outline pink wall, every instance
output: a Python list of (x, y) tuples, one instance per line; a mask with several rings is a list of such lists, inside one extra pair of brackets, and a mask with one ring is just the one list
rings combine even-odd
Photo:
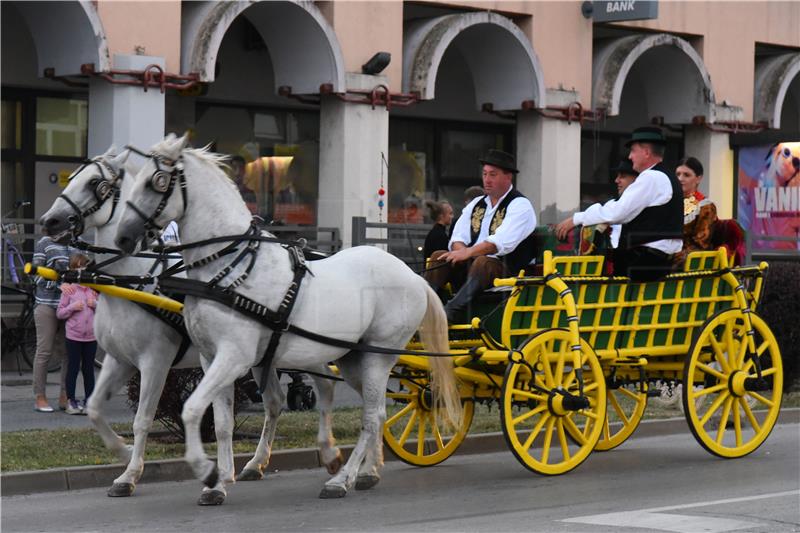
[(166, 72), (178, 73), (180, 69), (180, 48), (181, 2), (176, 0), (167, 0), (155, 2), (115, 1), (99, 1), (96, 5), (106, 33), (112, 63), (115, 54), (135, 55), (137, 46), (144, 46), (143, 55), (165, 57)]
[(743, 107), (745, 121), (752, 121), (754, 90), (754, 55), (756, 42), (800, 47), (800, 2), (663, 2), (659, 2), (659, 18), (654, 21), (639, 21), (619, 24), (623, 26), (651, 29), (684, 34), (692, 41), (691, 36), (702, 36), (695, 45), (709, 72), (718, 104), (727, 99), (729, 104)]
[(402, 25), (403, 3), (398, 1), (383, 2), (375, 1), (367, 2), (320, 2), (316, 4), (333, 27), (339, 41), (345, 61), (346, 72), (361, 72), (361, 66), (377, 52), (382, 51), (391, 53), (393, 60), (382, 74), (388, 76), (390, 90), (399, 92), (402, 88)]

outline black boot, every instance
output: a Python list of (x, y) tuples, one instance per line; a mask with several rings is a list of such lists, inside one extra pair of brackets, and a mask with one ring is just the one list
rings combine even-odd
[(471, 302), (482, 290), (479, 279), (475, 277), (469, 277), (465, 283), (454, 296), (445, 306), (445, 310), (447, 317), (449, 323), (454, 323), (459, 314), (467, 308)]

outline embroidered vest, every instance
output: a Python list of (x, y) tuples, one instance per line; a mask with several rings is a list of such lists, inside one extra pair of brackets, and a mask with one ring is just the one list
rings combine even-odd
[[(529, 264), (536, 256), (536, 247), (534, 239), (534, 232), (532, 232), (511, 252), (503, 256), (497, 257), (503, 262), (510, 273), (515, 275)], [(526, 198), (518, 190), (512, 189), (499, 204), (490, 222), (489, 235), (493, 235), (503, 222), (509, 204), (516, 198)], [(477, 241), (483, 219), (486, 212), (485, 195), (474, 206), (471, 214), (470, 225), (470, 241), (469, 246), (473, 246)]]
[(683, 239), (683, 195), (681, 186), (674, 174), (661, 163), (652, 168), (663, 173), (668, 177), (672, 188), (672, 197), (667, 203), (657, 206), (647, 207), (636, 217), (627, 224), (623, 224), (618, 247), (627, 249), (664, 239)]

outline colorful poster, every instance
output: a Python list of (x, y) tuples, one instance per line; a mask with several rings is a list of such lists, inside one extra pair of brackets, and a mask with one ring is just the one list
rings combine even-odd
[[(752, 236), (751, 244), (755, 250), (800, 250), (800, 142), (784, 142), (769, 146), (743, 147), (739, 149), (738, 161), (739, 165), (738, 219), (743, 228)], [(757, 238), (760, 237), (780, 237), (789, 239), (778, 240)]]

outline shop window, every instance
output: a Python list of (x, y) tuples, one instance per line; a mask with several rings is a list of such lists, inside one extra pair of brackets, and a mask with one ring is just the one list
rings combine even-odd
[(22, 122), (21, 118), (22, 108), (22, 102), (14, 100), (2, 100), (2, 149), (21, 150), (21, 132)]
[(422, 223), (427, 221), (424, 203), (429, 199), (450, 201), (457, 216), (463, 205), (463, 193), (466, 188), (481, 183), (479, 158), (492, 148), (513, 151), (511, 140), (514, 128), (495, 124), (472, 124), (426, 120), (391, 118), (390, 122), (389, 137), (388, 205), (387, 218), (390, 223)]
[(36, 101), (36, 155), (43, 156), (86, 157), (88, 122), (88, 106), (86, 100), (63, 98), (39, 97)]
[(231, 177), (237, 185), (249, 209), (266, 220), (285, 225), (316, 225), (316, 208), (318, 195), (319, 157), (319, 114), (313, 113), (201, 104), (198, 109), (194, 143), (199, 146), (211, 143), (213, 151), (231, 155)]

